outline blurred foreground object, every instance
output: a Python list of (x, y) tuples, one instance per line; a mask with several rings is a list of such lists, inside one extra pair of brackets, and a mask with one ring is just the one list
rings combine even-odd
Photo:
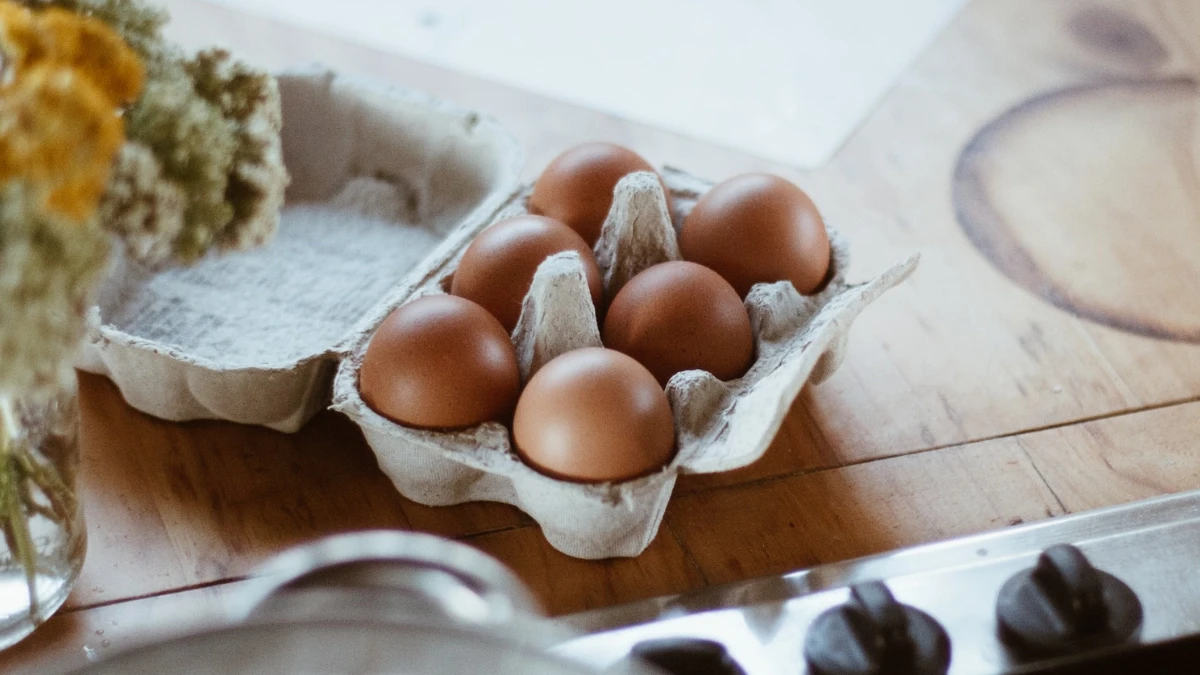
[[(281, 553), (261, 567), (234, 599), (225, 624), (121, 653), (78, 670), (75, 675), (130, 674), (174, 672), (219, 672), (229, 675), (274, 672), (314, 675), (361, 673), (420, 675), (594, 675), (601, 672), (584, 659), (570, 660), (547, 651), (575, 634), (544, 617), (528, 589), (503, 564), (468, 545), (425, 534), (398, 531), (367, 531), (331, 536)], [(661, 672), (631, 660), (602, 671), (614, 675), (655, 675)]]

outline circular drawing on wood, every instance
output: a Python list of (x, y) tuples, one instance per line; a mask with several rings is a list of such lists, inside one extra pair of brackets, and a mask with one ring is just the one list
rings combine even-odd
[(1066, 311), (1108, 326), (1150, 337), (1200, 343), (1200, 150), (1197, 131), (1200, 109), (1196, 84), (1188, 78), (1092, 84), (1040, 95), (1009, 110), (979, 131), (960, 155), (953, 179), (953, 196), (958, 222), (977, 249), (1011, 280)]

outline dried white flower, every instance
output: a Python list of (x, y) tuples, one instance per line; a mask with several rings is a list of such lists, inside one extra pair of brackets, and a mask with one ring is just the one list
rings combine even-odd
[(21, 181), (12, 181), (0, 189), (0, 395), (52, 392), (73, 377), (71, 367), (84, 330), (85, 311), (92, 304), (94, 287), (107, 268), (109, 247), (107, 235), (91, 222), (81, 224), (47, 214), (40, 206), (43, 202)]

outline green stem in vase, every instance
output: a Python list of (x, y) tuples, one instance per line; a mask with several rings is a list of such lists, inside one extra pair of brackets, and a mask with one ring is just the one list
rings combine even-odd
[(23, 502), (26, 508), (36, 512), (48, 512), (47, 518), (56, 523), (64, 523), (76, 511), (75, 493), (63, 480), (56, 469), (51, 464), (39, 464), (29, 452), (18, 452), (13, 455), (13, 462), (28, 494), (28, 486), (32, 484), (39, 487), (50, 503), (51, 508), (47, 509), (33, 500), (31, 496)]
[(25, 477), (18, 458), (26, 454), (24, 448), (20, 447), (19, 430), (12, 399), (6, 396), (0, 396), (0, 517), (6, 542), (14, 558), (19, 561), (25, 573), (30, 602), (30, 616), (38, 616), (38, 600), (36, 592), (36, 551), (30, 531), (28, 518), (24, 508), (21, 492), (21, 484)]

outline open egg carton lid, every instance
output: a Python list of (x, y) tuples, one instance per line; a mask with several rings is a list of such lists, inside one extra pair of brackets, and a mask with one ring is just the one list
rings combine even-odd
[[(526, 465), (513, 449), (509, 428), (493, 421), (460, 431), (433, 431), (404, 427), (377, 413), (364, 402), (358, 389), (358, 372), (373, 332), (394, 309), (416, 297), (447, 292), (458, 258), (449, 259), (409, 296), (382, 303), (368, 316), (335, 377), (333, 408), (347, 414), (361, 427), (383, 470), (406, 497), (430, 506), (476, 501), (499, 501), (517, 506), (537, 521), (550, 544), (568, 555), (590, 559), (640, 554), (656, 535), (678, 474), (722, 472), (751, 464), (764, 454), (805, 382), (826, 379), (841, 363), (850, 324), (869, 303), (906, 278), (915, 268), (919, 257), (914, 254), (866, 283), (848, 284), (844, 278), (849, 253), (845, 240), (831, 228), (831, 276), (823, 291), (804, 297), (787, 281), (754, 286), (745, 300), (755, 338), (756, 360), (744, 377), (724, 383), (705, 371), (686, 371), (676, 374), (666, 385), (676, 427), (676, 455), (665, 467), (647, 476), (619, 483), (585, 484), (549, 477)], [(639, 272), (657, 263), (681, 259), (676, 239), (679, 225), (710, 184), (675, 169), (662, 172), (673, 213), (658, 179), (651, 172), (628, 175), (617, 184), (614, 201), (594, 249), (608, 298)], [(567, 252), (547, 258), (535, 275), (513, 335), (523, 382), (557, 354), (602, 344), (583, 266), (577, 253)], [(493, 222), (527, 212), (528, 187), (498, 212)]]
[(194, 265), (157, 270), (119, 259), (89, 316), (89, 341), (78, 365), (84, 370), (110, 376), (132, 407), (167, 420), (221, 419), (295, 432), (328, 403), (338, 353), (360, 319), (382, 299), (407, 296), (474, 236), (518, 189), (523, 156), (514, 138), (490, 118), (416, 93), (311, 68), (278, 76), (282, 104), (284, 161), (292, 177), (275, 240), (260, 249), (211, 256)]

